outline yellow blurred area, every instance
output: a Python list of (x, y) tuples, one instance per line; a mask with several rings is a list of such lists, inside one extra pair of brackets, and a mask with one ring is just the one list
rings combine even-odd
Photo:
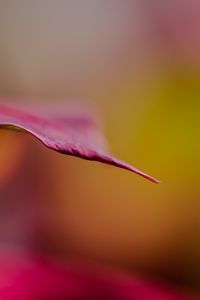
[(199, 236), (200, 225), (199, 216), (199, 175), (200, 171), (199, 158), (199, 143), (198, 136), (200, 104), (197, 100), (199, 96), (199, 83), (198, 78), (177, 73), (163, 74), (163, 79), (159, 84), (144, 92), (141, 87), (142, 102), (134, 104), (128, 101), (133, 95), (124, 92), (124, 108), (119, 110), (113, 106), (111, 118), (107, 125), (112, 143), (121, 157), (161, 179), (161, 184), (156, 186), (128, 172), (72, 158), (66, 158), (48, 151), (48, 158), (53, 163), (49, 167), (52, 174), (52, 191), (55, 187), (55, 193), (51, 193), (51, 200), (45, 209), (47, 219), (46, 225), (49, 230), (48, 238), (55, 248), (66, 254), (73, 253), (114, 263), (118, 263), (141, 270), (159, 272), (180, 279), (190, 281), (199, 280), (200, 257), (199, 252), (200, 247)]

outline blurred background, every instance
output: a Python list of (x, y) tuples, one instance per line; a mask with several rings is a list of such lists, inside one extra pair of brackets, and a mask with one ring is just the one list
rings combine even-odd
[(11, 97), (17, 102), (22, 99), (28, 103), (41, 103), (47, 106), (51, 103), (58, 105), (80, 101), (95, 108), (105, 125), (105, 131), (114, 153), (119, 157), (160, 179), (162, 183), (156, 186), (133, 174), (107, 166), (61, 155), (48, 150), (31, 138), (15, 133), (1, 131), (0, 143), (0, 180), (1, 204), (0, 239), (3, 244), (16, 243), (25, 247), (31, 244), (43, 251), (67, 258), (72, 256), (79, 257), (117, 266), (131, 272), (158, 277), (188, 287), (200, 287), (200, 182), (200, 141), (199, 137), (200, 113), (200, 1), (196, 0), (83, 0), (51, 0), (0, 0), (0, 94), (2, 98)]

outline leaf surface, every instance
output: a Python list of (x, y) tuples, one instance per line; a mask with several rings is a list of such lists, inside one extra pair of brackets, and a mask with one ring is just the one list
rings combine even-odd
[(0, 104), (0, 127), (6, 129), (28, 133), (35, 137), (46, 146), (51, 149), (61, 153), (78, 157), (88, 160), (97, 161), (111, 165), (131, 171), (153, 182), (158, 183), (158, 180), (130, 165), (112, 156), (109, 152), (107, 143), (102, 132), (95, 122), (92, 116), (81, 109), (72, 113), (71, 110), (63, 109), (62, 112), (57, 112), (47, 107), (46, 112), (45, 112), (38, 107), (38, 109), (30, 109), (25, 106), (21, 108), (11, 105)]

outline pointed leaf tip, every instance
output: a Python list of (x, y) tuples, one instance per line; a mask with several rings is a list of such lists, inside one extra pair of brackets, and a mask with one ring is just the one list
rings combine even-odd
[(58, 113), (51, 115), (48, 108), (47, 115), (39, 109), (32, 112), (25, 107), (21, 109), (17, 108), (13, 105), (8, 105), (0, 104), (0, 127), (6, 129), (29, 133), (40, 141), (49, 148), (61, 153), (78, 157), (88, 160), (94, 160), (128, 170), (137, 174), (155, 183), (159, 183), (159, 180), (156, 179), (126, 163), (113, 157), (108, 154), (108, 147), (104, 137), (101, 131), (95, 124), (92, 117), (84, 113), (72, 113), (66, 110), (66, 116), (63, 118), (63, 109), (61, 110), (61, 114)]

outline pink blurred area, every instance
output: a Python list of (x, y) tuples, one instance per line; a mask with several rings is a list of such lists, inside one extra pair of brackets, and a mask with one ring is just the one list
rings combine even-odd
[[(1, 132), (0, 162), (3, 170), (12, 175), (9, 182), (1, 186), (1, 222), (0, 237), (3, 244), (12, 243), (28, 248), (33, 246), (44, 253), (53, 254), (64, 259), (73, 256), (94, 261), (103, 264), (113, 265), (132, 272), (168, 281), (185, 289), (194, 287), (198, 290), (200, 279), (200, 251), (199, 190), (200, 166), (199, 152), (200, 74), (200, 2), (193, 0), (142, 0), (60, 1), (7, 0), (0, 3), (0, 66), (0, 88), (1, 96), (14, 97), (17, 103), (22, 99), (29, 103), (54, 104), (59, 105), (70, 102), (82, 101), (96, 108), (105, 123), (105, 131), (115, 154), (162, 180), (161, 186), (155, 186), (134, 175), (110, 167), (63, 156), (47, 150), (29, 137), (22, 137), (19, 133)], [(0, 172), (0, 183), (4, 179)]]
[(159, 282), (147, 280), (142, 280), (107, 267), (103, 267), (96, 264), (87, 263), (79, 260), (71, 260), (67, 263), (60, 260), (58, 261), (47, 256), (46, 257), (20, 254), (20, 252), (16, 252), (14, 257), (12, 253), (0, 251), (3, 258), (1, 262), (0, 285), (0, 295), (4, 300), (18, 299), (22, 300), (29, 299), (58, 299), (58, 297), (62, 299), (121, 299), (126, 300), (137, 299), (146, 300), (144, 299), (155, 300), (183, 300), (189, 299), (187, 294), (181, 293), (166, 284), (160, 284)]

